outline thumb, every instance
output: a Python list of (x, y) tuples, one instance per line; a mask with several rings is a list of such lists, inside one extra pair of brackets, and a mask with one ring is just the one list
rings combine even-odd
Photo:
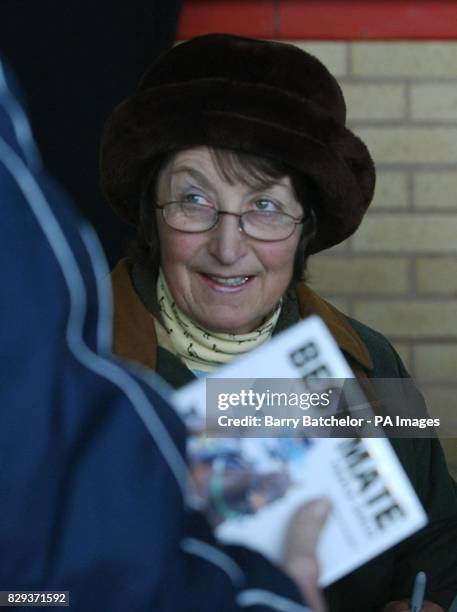
[(325, 498), (318, 498), (300, 507), (293, 516), (290, 522), (285, 545), (285, 556), (308, 556), (314, 558), (318, 541), (323, 527), (331, 511), (331, 503)]

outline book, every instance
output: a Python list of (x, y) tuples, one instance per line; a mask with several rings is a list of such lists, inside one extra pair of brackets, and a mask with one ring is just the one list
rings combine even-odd
[[(356, 383), (352, 381), (348, 407), (341, 423), (350, 423), (352, 415), (363, 415), (344, 437), (334, 437), (335, 429), (330, 425), (308, 427), (303, 424), (323, 414), (335, 417), (339, 403), (328, 401), (337, 380), (342, 390), (345, 381), (355, 378), (342, 353), (322, 320), (314, 316), (298, 323), (261, 346), (208, 376), (173, 393), (172, 402), (189, 429), (188, 453), (192, 476), (191, 503), (205, 513), (221, 542), (240, 544), (257, 550), (274, 562), (280, 562), (287, 528), (292, 515), (304, 503), (315, 497), (328, 497), (332, 504), (332, 512), (320, 538), (317, 553), (321, 568), (320, 585), (325, 587), (420, 529), (428, 522), (425, 513), (390, 443), (380, 430), (380, 437), (364, 437), (364, 428), (372, 424), (369, 403)], [(293, 406), (279, 406), (267, 402), (275, 393), (282, 398), (294, 399)], [(297, 404), (297, 397), (308, 402)], [(230, 418), (235, 425), (226, 426)]]

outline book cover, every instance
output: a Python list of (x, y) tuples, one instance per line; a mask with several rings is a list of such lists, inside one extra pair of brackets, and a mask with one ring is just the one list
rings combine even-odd
[[(309, 435), (310, 428), (303, 426), (305, 419), (316, 418), (322, 409), (325, 385), (316, 394), (321, 401), (310, 408), (309, 401), (304, 408), (295, 402), (291, 417), (291, 407), (265, 406), (277, 388), (281, 388), (281, 397), (310, 397), (309, 388), (311, 381), (345, 380), (354, 376), (324, 323), (317, 317), (309, 317), (262, 346), (212, 374), (205, 380), (198, 380), (173, 394), (172, 402), (189, 427), (188, 453), (192, 475), (192, 503), (205, 513), (221, 541), (241, 544), (259, 551), (273, 561), (280, 562), (287, 525), (292, 515), (301, 504), (315, 497), (326, 496), (332, 501), (332, 513), (320, 539), (318, 553), (321, 569), (320, 585), (325, 587), (426, 525), (425, 513), (389, 442), (380, 429), (379, 437), (363, 437), (363, 430), (373, 422), (361, 389), (349, 399), (365, 406), (359, 427), (349, 429), (348, 437), (333, 437), (334, 427), (324, 427), (323, 437)], [(323, 413), (335, 412), (335, 407), (328, 402)], [(230, 418), (238, 419), (235, 426), (222, 425)], [(350, 406), (345, 419), (352, 414)], [(289, 384), (281, 387), (285, 378)]]

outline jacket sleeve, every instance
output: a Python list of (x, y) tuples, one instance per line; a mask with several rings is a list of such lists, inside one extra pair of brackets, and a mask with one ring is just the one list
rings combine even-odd
[(409, 597), (415, 575), (420, 571), (425, 571), (427, 575), (427, 589), (426, 598), (437, 603), (446, 610), (457, 593), (457, 503), (456, 486), (449, 474), (439, 441), (435, 439), (423, 439), (403, 440), (397, 439), (392, 441), (402, 463), (426, 511), (429, 521), (428, 525), (419, 532), (399, 545), (396, 550), (393, 592), (396, 598)]
[(71, 608), (80, 611), (201, 612), (207, 610), (234, 612), (245, 609), (261, 612), (269, 610), (305, 611), (292, 584), (279, 570), (247, 551), (232, 554), (212, 541), (190, 535), (185, 499), (187, 471), (184, 455), (185, 434), (183, 425), (165, 399), (167, 390), (145, 373), (122, 365), (110, 354), (110, 305), (101, 283), (107, 269), (93, 230), (84, 225), (52, 181), (44, 174), (25, 114), (12, 93), (9, 70), (0, 59), (0, 202), (1, 206), (0, 245), (4, 289), (0, 303), (1, 370), (0, 393), (0, 551), (0, 589), (5, 590), (69, 591)]
[[(457, 592), (457, 485), (449, 473), (441, 445), (438, 438), (391, 438), (391, 442), (427, 514), (429, 522), (425, 528), (393, 549), (390, 554), (393, 558), (391, 600), (396, 599), (409, 598), (416, 574), (420, 571), (425, 571), (427, 575), (427, 585), (426, 598), (447, 609)], [(411, 379), (402, 361), (390, 343), (380, 334), (357, 323), (357, 331), (362, 332), (375, 364), (374, 377), (384, 379)], [(396, 387), (405, 389), (414, 412), (411, 416), (428, 416), (424, 398), (411, 380), (403, 387)]]
[[(457, 593), (457, 485), (449, 473), (444, 455), (439, 440), (435, 438), (397, 439), (391, 441), (426, 511), (429, 521), (425, 528), (401, 544), (397, 549), (393, 591), (398, 598), (410, 596), (413, 577), (420, 571), (425, 571), (427, 575), (427, 589), (426, 598), (437, 603), (447, 609)], [(407, 377), (408, 373), (397, 354), (396, 357), (400, 376)], [(425, 402), (418, 391), (418, 401), (422, 402), (425, 410)]]
[[(294, 584), (286, 575), (259, 553), (241, 546), (229, 545), (222, 545), (216, 541), (211, 527), (200, 513), (188, 512), (186, 526), (186, 536), (182, 543), (182, 547), (190, 555), (188, 560), (191, 566), (196, 558), (204, 559), (209, 563), (216, 563), (231, 578), (232, 584), (237, 585), (239, 590), (236, 595), (236, 603), (242, 608), (259, 611), (264, 609), (281, 610), (290, 610), (290, 612), (299, 612), (306, 609), (301, 602), (300, 596)], [(202, 590), (208, 590), (207, 577), (204, 572), (193, 572), (193, 587), (197, 589), (200, 582)]]
[[(409, 438), (403, 437), (390, 440), (427, 514), (429, 522), (424, 529), (355, 571), (330, 588), (330, 597), (350, 601), (355, 590), (360, 594), (356, 601), (364, 602), (356, 610), (380, 609), (389, 601), (410, 597), (416, 575), (420, 571), (426, 571), (428, 580), (426, 598), (447, 609), (457, 592), (457, 501), (456, 484), (449, 473), (439, 440), (435, 438)], [(427, 417), (427, 411), (423, 397), (411, 379), (403, 363), (393, 347), (381, 334), (353, 319), (348, 320), (365, 343), (373, 360), (374, 368), (369, 373), (375, 396), (380, 391), (390, 390), (388, 409), (393, 398), (393, 413), (414, 417)], [(406, 403), (410, 414), (403, 413)]]

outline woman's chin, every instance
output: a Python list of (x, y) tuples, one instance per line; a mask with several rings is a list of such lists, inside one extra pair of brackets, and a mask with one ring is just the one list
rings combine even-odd
[(252, 316), (241, 317), (239, 316), (235, 318), (229, 315), (224, 316), (220, 311), (216, 317), (212, 316), (207, 318), (200, 315), (196, 321), (198, 323), (210, 332), (221, 333), (225, 333), (238, 335), (248, 333), (254, 330), (261, 324), (263, 317), (253, 320)]

